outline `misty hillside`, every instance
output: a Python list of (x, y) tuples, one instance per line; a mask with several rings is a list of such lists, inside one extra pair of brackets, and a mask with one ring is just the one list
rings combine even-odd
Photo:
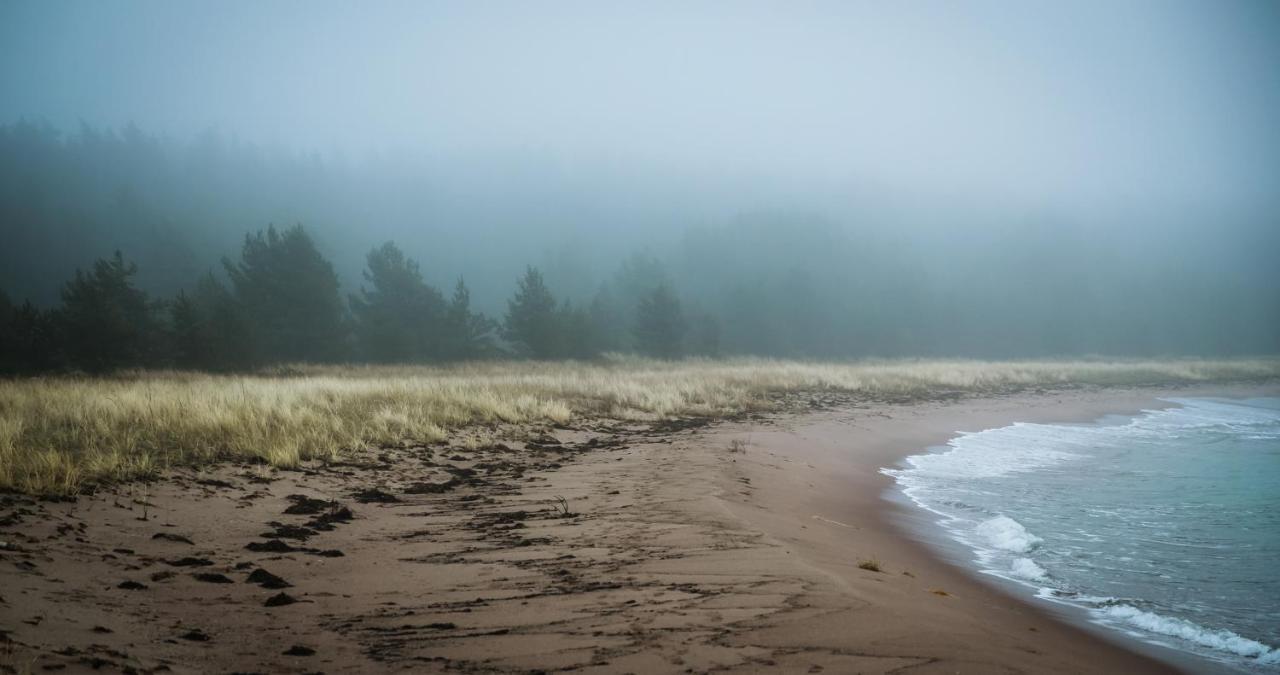
[(1174, 221), (1138, 228), (1119, 222), (1067, 222), (1051, 215), (990, 214), (980, 223), (971, 212), (956, 211), (963, 228), (949, 228), (946, 218), (877, 204), (835, 215), (809, 210), (736, 210), (679, 194), (675, 184), (643, 176), (560, 174), (514, 163), (486, 173), (472, 166), (371, 160), (361, 164), (266, 150), (208, 133), (191, 140), (167, 140), (130, 126), (122, 130), (83, 128), (68, 134), (45, 123), (21, 122), (0, 127), (0, 211), (7, 245), (0, 251), (0, 285), (15, 302), (55, 305), (62, 285), (76, 272), (118, 249), (138, 265), (137, 284), (155, 296), (171, 297), (211, 271), (223, 277), (221, 258), (236, 255), (247, 232), (302, 223), (337, 269), (344, 296), (359, 289), (366, 253), (390, 239), (420, 264), (425, 281), (448, 292), (460, 276), (466, 279), (478, 308), (498, 318), (526, 265), (538, 267), (556, 298), (588, 307), (593, 301), (613, 303), (624, 334), (639, 295), (662, 282), (672, 286), (694, 316), (711, 323), (724, 353), (820, 357), (923, 355), (1028, 356), (1104, 353), (1125, 355), (1264, 353), (1280, 348), (1280, 285), (1275, 283), (1274, 252), (1280, 249), (1280, 230), (1261, 222), (1217, 222), (1214, 228)]

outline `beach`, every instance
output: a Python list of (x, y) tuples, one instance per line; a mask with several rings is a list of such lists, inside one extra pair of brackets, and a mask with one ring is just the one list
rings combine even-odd
[(1250, 394), (1260, 386), (1176, 388), (1081, 388), (893, 402), (815, 396), (806, 412), (752, 414), (714, 423), (694, 418), (644, 422), (597, 419), (550, 426), (487, 445), (403, 444), (340, 461), (283, 471), (244, 463), (173, 472), (158, 481), (116, 486), (68, 502), (2, 496), (0, 624), (4, 660), (15, 670), (57, 668), (132, 671), (384, 672), (397, 671), (753, 672), (1172, 672), (1190, 667), (1169, 650), (1139, 649), (1066, 622), (945, 560), (903, 521), (922, 518), (905, 501), (886, 498), (894, 482), (880, 471), (962, 432), (1022, 422), (1080, 422), (1169, 405), (1157, 399), (1167, 395)]

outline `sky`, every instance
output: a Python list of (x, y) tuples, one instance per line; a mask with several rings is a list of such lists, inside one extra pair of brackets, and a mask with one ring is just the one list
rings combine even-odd
[(1277, 213), (1280, 135), (1280, 3), (1258, 1), (900, 2), (247, 2), (7, 0), (0, 4), (0, 120), (45, 119), (59, 127), (136, 125), (148, 131), (186, 139), (210, 130), (248, 142), (359, 161), (370, 156), (529, 158), (563, 172), (638, 171), (697, 181), (740, 180), (778, 195), (898, 195), (900, 199), (1060, 210)]

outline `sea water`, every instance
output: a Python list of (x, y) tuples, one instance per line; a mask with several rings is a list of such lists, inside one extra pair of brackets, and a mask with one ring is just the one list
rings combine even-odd
[(971, 552), (979, 570), (1027, 586), (1043, 599), (1084, 607), (1092, 621), (1148, 641), (1191, 652), (1249, 672), (1280, 672), (1280, 398), (1245, 399), (1169, 399), (1176, 407), (1090, 424), (1021, 424), (959, 435), (938, 451), (907, 458), (902, 469), (886, 470), (914, 502), (940, 516), (940, 525)]

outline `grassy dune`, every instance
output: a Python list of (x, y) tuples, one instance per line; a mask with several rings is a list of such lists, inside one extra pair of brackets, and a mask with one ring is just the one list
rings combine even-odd
[(71, 494), (100, 483), (147, 477), (170, 466), (193, 465), (224, 459), (249, 459), (287, 468), (307, 459), (332, 459), (344, 451), (406, 440), (434, 441), (463, 426), (497, 422), (565, 422), (579, 415), (644, 420), (673, 415), (715, 416), (770, 406), (769, 394), (799, 391), (834, 391), (877, 396), (913, 397), (941, 391), (994, 392), (1029, 386), (1103, 385), (1151, 385), (1280, 377), (1280, 359), (1139, 361), (894, 361), (819, 363), (750, 359), (662, 362), (614, 357), (598, 363), (539, 363), (499, 362), (440, 367), (294, 367), (252, 376), (226, 376), (177, 372), (134, 373), (101, 379), (63, 378), (0, 381), (0, 489), (32, 493)]

